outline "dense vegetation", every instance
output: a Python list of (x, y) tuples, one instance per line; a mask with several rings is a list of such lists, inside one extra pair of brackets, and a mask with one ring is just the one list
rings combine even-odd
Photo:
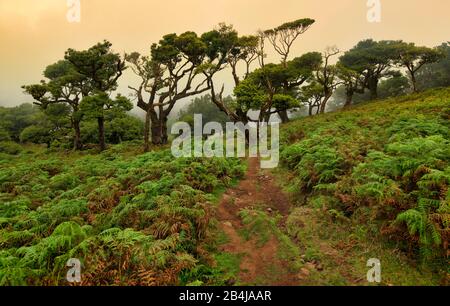
[[(18, 157), (2, 156), (0, 175), (0, 285), (53, 285), (64, 284), (67, 270), (66, 263), (69, 258), (79, 258), (83, 265), (83, 285), (123, 284), (132, 285), (160, 285), (179, 284), (179, 272), (192, 269), (199, 265), (210, 263), (212, 259), (206, 249), (212, 245), (209, 235), (211, 203), (217, 190), (243, 175), (244, 168), (238, 159), (174, 159), (168, 150), (138, 155), (134, 143), (124, 143), (97, 155), (89, 153), (72, 154), (25, 151)], [(187, 276), (183, 282), (190, 281)]]
[[(0, 107), (0, 144), (1, 142), (0, 151), (5, 153), (16, 154), (20, 152), (22, 148), (16, 143), (25, 143), (44, 144), (49, 148), (56, 150), (61, 149), (71, 149), (73, 146), (73, 136), (71, 132), (71, 125), (69, 117), (70, 111), (66, 105), (62, 104), (49, 105), (46, 109), (27, 103), (18, 106), (9, 108)], [(117, 144), (123, 141), (137, 140), (142, 138), (143, 128), (143, 122), (138, 118), (132, 115), (121, 112), (110, 112), (105, 115), (105, 142), (112, 144)], [(86, 119), (80, 123), (81, 141), (86, 144), (94, 144), (99, 142), (98, 127), (97, 120), (90, 119)]]
[[(304, 33), (313, 27), (315, 19), (303, 18), (251, 35), (241, 36), (232, 26), (222, 23), (212, 30), (201, 34), (189, 31), (180, 34), (172, 33), (164, 35), (157, 43), (152, 43), (148, 54), (133, 52), (122, 55), (114, 51), (109, 41), (100, 42), (85, 50), (67, 49), (63, 59), (47, 66), (43, 73), (44, 79), (39, 83), (21, 86), (49, 118), (48, 122), (29, 129), (21, 140), (26, 141), (51, 143), (56, 138), (69, 138), (75, 150), (82, 150), (85, 142), (94, 139), (92, 135), (86, 136), (81, 127), (85, 121), (97, 121), (97, 140), (100, 150), (106, 150), (108, 132), (115, 142), (122, 140), (121, 135), (111, 135), (111, 126), (104, 125), (115, 117), (122, 116), (134, 107), (131, 100), (121, 94), (113, 95), (125, 70), (130, 69), (138, 78), (138, 84), (127, 84), (139, 109), (145, 113), (145, 123), (143, 127), (144, 151), (150, 151), (150, 142), (154, 145), (165, 145), (169, 142), (168, 122), (175, 106), (185, 99), (206, 94), (202, 99), (210, 101), (222, 114), (222, 120), (246, 123), (251, 121), (268, 122), (275, 115), (284, 123), (289, 121), (291, 112), (306, 108), (309, 115), (323, 113), (330, 109), (330, 104), (350, 106), (358, 96), (367, 94), (370, 100), (418, 91), (431, 87), (448, 86), (448, 42), (432, 49), (399, 40), (388, 40), (376, 41), (368, 39), (359, 42), (348, 51), (342, 52), (336, 47), (328, 48), (322, 52), (311, 52), (291, 58), (291, 47)], [(225, 85), (217, 83), (217, 75), (224, 71), (231, 74), (234, 82), (233, 86), (234, 100), (223, 96)], [(281, 63), (266, 63), (267, 51), (266, 41), (281, 58)], [(201, 112), (211, 118), (211, 107), (205, 107)], [(2, 130), (0, 134), (4, 138), (9, 136)], [(430, 79), (430, 85), (425, 84), (424, 79)], [(339, 87), (341, 97), (335, 92)]]
[[(42, 82), (21, 86), (34, 102), (11, 108), (0, 107), (0, 285), (63, 285), (68, 258), (81, 258), (83, 266), (83, 284), (171, 285), (176, 284), (226, 284), (228, 272), (215, 262), (221, 255), (223, 261), (233, 261), (225, 255), (215, 253), (219, 239), (211, 212), (221, 190), (244, 175), (244, 160), (213, 158), (175, 159), (167, 148), (170, 139), (168, 129), (174, 109), (185, 99), (194, 99), (175, 117), (192, 125), (194, 113), (202, 113), (204, 122), (267, 122), (275, 118), (283, 122), (281, 163), (290, 174), (289, 184), (299, 204), (320, 209), (334, 221), (362, 225), (369, 238), (382, 239), (441, 274), (448, 270), (450, 155), (450, 97), (449, 42), (432, 48), (396, 40), (362, 40), (345, 53), (334, 47), (321, 52), (311, 52), (291, 58), (290, 49), (301, 35), (312, 28), (315, 21), (306, 17), (250, 36), (240, 36), (232, 26), (224, 24), (202, 34), (189, 31), (179, 34), (167, 34), (151, 46), (148, 54), (128, 53), (123, 56), (115, 52), (110, 41), (100, 42), (85, 50), (68, 49), (62, 59), (44, 68)], [(294, 210), (287, 220), (288, 233), (277, 227), (279, 219), (248, 209), (239, 213), (244, 225), (252, 227), (243, 234), (249, 239), (254, 232), (275, 230), (298, 258), (299, 250), (294, 247), (298, 210)], [(129, 114), (134, 106), (132, 99), (116, 93), (125, 69), (130, 69), (138, 78), (138, 84), (128, 84), (135, 102), (144, 115), (144, 121)], [(216, 82), (220, 72), (231, 73), (233, 96), (224, 97), (225, 86)], [(268, 45), (280, 56), (280, 63), (266, 63)], [(290, 123), (294, 111), (305, 117)]]
[(280, 160), (292, 173), (291, 189), (297, 196), (301, 204), (322, 209), (325, 215), (354, 224), (363, 224), (369, 237), (383, 237), (395, 246), (423, 263), (448, 273), (448, 248), (450, 236), (450, 120), (450, 92), (448, 88), (373, 103), (363, 104), (351, 110), (326, 114), (322, 116), (299, 120), (286, 125), (283, 131), (284, 142)]

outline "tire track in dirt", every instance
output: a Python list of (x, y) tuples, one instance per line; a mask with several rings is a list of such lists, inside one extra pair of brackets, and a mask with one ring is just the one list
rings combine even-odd
[(290, 211), (290, 204), (288, 199), (281, 189), (275, 184), (274, 179), (268, 171), (261, 171), (259, 159), (255, 158), (248, 159), (248, 170), (245, 178), (236, 187), (228, 189), (224, 194), (216, 212), (216, 217), (220, 223), (220, 227), (228, 237), (228, 242), (220, 247), (220, 251), (235, 254), (242, 254), (242, 260), (240, 266), (239, 283), (254, 285), (297, 285), (298, 283), (296, 276), (289, 268), (289, 263), (278, 258), (279, 242), (275, 236), (271, 235), (270, 239), (262, 246), (257, 244), (257, 237), (253, 237), (249, 240), (244, 239), (239, 233), (244, 227), (239, 214), (242, 209), (247, 209), (258, 208), (266, 210), (268, 214), (277, 213), (283, 216), (282, 227)]

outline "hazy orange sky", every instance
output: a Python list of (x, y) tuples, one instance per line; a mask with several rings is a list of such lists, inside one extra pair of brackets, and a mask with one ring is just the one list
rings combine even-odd
[[(328, 46), (335, 45), (342, 50), (347, 50), (364, 38), (385, 39), (401, 39), (422, 45), (435, 46), (450, 39), (449, 0), (380, 0), (382, 7), (381, 23), (369, 23), (366, 17), (367, 11), (366, 0), (128, 0), (81, 0), (81, 23), (69, 23), (66, 18), (67, 8), (67, 0), (0, 0), (0, 106), (10, 106), (33, 101), (22, 93), (21, 85), (38, 82), (42, 79), (42, 71), (48, 65), (62, 58), (67, 48), (84, 49), (106, 38), (112, 42), (114, 50), (121, 53), (134, 51), (148, 52), (151, 43), (157, 42), (162, 35), (169, 33), (179, 33), (190, 30), (200, 33), (210, 30), (220, 22), (232, 23), (240, 34), (252, 34), (259, 29), (272, 28), (284, 22), (306, 17), (316, 19), (316, 24), (297, 41), (291, 57), (300, 55), (308, 51), (321, 51)], [(129, 92), (126, 85), (137, 82), (129, 70), (120, 81), (119, 91), (125, 94)], [(226, 88), (229, 93), (232, 89), (229, 76), (222, 75), (220, 80), (231, 85)], [(270, 61), (278, 62), (279, 58), (275, 56), (272, 50), (268, 47)]]

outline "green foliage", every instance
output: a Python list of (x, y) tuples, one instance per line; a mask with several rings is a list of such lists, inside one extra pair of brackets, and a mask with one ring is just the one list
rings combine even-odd
[(266, 64), (263, 68), (257, 69), (248, 75), (246, 79), (242, 81), (235, 87), (234, 92), (237, 99), (237, 103), (244, 111), (253, 110), (261, 111), (266, 114), (270, 113), (271, 108), (275, 108), (278, 111), (285, 111), (301, 106), (295, 96), (295, 92), (299, 86), (311, 78), (313, 74), (320, 66), (322, 62), (321, 54), (316, 52), (310, 52), (285, 63), (279, 64)]
[(51, 104), (44, 109), (40, 109), (40, 111), (34, 115), (33, 120), (34, 123), (23, 130), (20, 135), (20, 141), (23, 143), (29, 142), (39, 144), (46, 144), (49, 148), (52, 142), (59, 141), (70, 135), (70, 122), (69, 118), (70, 114), (70, 108), (64, 104)]
[[(212, 196), (207, 192), (214, 192), (244, 174), (244, 167), (238, 159), (174, 159), (169, 151), (165, 150), (136, 156), (130, 149), (135, 149), (137, 144), (128, 143), (112, 147), (99, 155), (54, 152), (36, 153), (4, 161), (0, 173), (0, 285), (65, 285), (66, 263), (69, 258), (80, 258), (83, 268), (82, 280), (84, 285), (124, 284), (133, 285), (175, 285), (181, 282), (196, 282), (195, 269), (212, 269), (207, 262), (207, 255), (201, 249), (207, 238), (207, 230), (210, 225)], [(214, 282), (211, 278), (205, 282)]]
[(421, 90), (432, 88), (450, 86), (450, 42), (445, 42), (435, 48), (445, 56), (435, 63), (424, 65), (422, 69), (417, 72), (417, 78), (418, 88)]
[(296, 172), (299, 185), (299, 188), (303, 190), (310, 190), (319, 184), (329, 183), (334, 182), (342, 171), (343, 163), (343, 159), (335, 149), (330, 147), (334, 142), (331, 137), (325, 137), (313, 136), (312, 138), (291, 146), (282, 151), (281, 156), (283, 163)]
[[(377, 235), (380, 230), (403, 249), (432, 262), (444, 258), (448, 240), (449, 224), (448, 219), (450, 143), (450, 127), (447, 120), (441, 116), (443, 107), (450, 99), (449, 89), (443, 89), (379, 102), (366, 104), (338, 113), (332, 113), (319, 117), (299, 120), (288, 125), (281, 136), (283, 140), (281, 158), (282, 164), (293, 172), (291, 187), (306, 194), (309, 199), (307, 204), (324, 211), (336, 221), (349, 219), (366, 225), (371, 235)], [(299, 129), (303, 132), (297, 137)]]
[[(105, 138), (107, 143), (114, 144), (118, 144), (125, 141), (140, 140), (142, 137), (144, 126), (143, 121), (131, 115), (113, 113), (107, 112), (105, 119)], [(81, 134), (83, 143), (98, 143), (98, 123), (94, 120), (84, 120), (81, 125)]]
[[(181, 110), (178, 115), (177, 121), (187, 122), (193, 130), (194, 125), (193, 119), (195, 114), (201, 114), (203, 121), (203, 126), (209, 122), (217, 122), (221, 124), (225, 129), (225, 125), (229, 120), (228, 116), (219, 110), (212, 102), (210, 95), (204, 95), (204, 96), (193, 99), (189, 105), (185, 108)], [(225, 102), (228, 106), (232, 102), (232, 98), (228, 97)]]
[(4, 153), (12, 155), (16, 155), (20, 153), (22, 151), (22, 147), (16, 143), (11, 141), (3, 141), (1, 142), (0, 143), (0, 153)]
[(362, 86), (370, 91), (370, 99), (376, 99), (378, 96), (378, 83), (382, 78), (387, 77), (392, 73), (389, 69), (397, 63), (398, 59), (398, 48), (399, 42), (397, 41), (386, 40), (382, 41), (375, 41), (371, 39), (367, 39), (359, 42), (359, 43), (340, 57), (339, 61), (341, 66), (354, 71), (363, 79)]
[(400, 96), (408, 94), (411, 90), (410, 82), (409, 82), (408, 78), (402, 75), (401, 75), (386, 79), (385, 79), (380, 82), (378, 90), (379, 98), (383, 99)]
[(6, 141), (8, 140), (19, 141), (21, 132), (27, 127), (31, 125), (37, 123), (35, 115), (39, 112), (39, 108), (29, 103), (26, 103), (19, 106), (8, 108), (0, 107), (0, 129), (2, 136), (0, 136), (0, 141)]
[(8, 131), (1, 129), (0, 130), (0, 142), (9, 141), (11, 140), (10, 136), (8, 132)]

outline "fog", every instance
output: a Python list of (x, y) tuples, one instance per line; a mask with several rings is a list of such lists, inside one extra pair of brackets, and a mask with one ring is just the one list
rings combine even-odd
[[(385, 39), (401, 39), (422, 45), (435, 46), (448, 39), (450, 0), (398, 0), (394, 1), (381, 0), (381, 23), (370, 23), (367, 19), (367, 8), (365, 0), (342, 0), (338, 1), (312, 0), (279, 0), (275, 1), (263, 0), (174, 0), (168, 1), (148, 0), (81, 0), (81, 18), (79, 23), (69, 23), (66, 17), (68, 9), (66, 0), (0, 0), (0, 106), (13, 106), (33, 100), (22, 93), (21, 85), (39, 82), (42, 78), (42, 72), (46, 66), (63, 58), (66, 48), (84, 49), (104, 39), (111, 41), (115, 51), (121, 53), (135, 51), (148, 54), (151, 44), (158, 41), (162, 35), (169, 33), (179, 33), (190, 30), (200, 33), (213, 29), (220, 21), (234, 25), (241, 35), (254, 33), (259, 29), (272, 28), (282, 23), (301, 18), (315, 18), (317, 23), (296, 42), (291, 54), (291, 58), (309, 51), (323, 51), (327, 46), (335, 45), (342, 50), (348, 49), (364, 38)], [(126, 86), (137, 84), (137, 79), (129, 69), (120, 80), (118, 91), (126, 95), (131, 92)], [(222, 73), (216, 78), (218, 82), (225, 84), (225, 94), (232, 93), (232, 80), (229, 73)], [(268, 45), (268, 61), (278, 62), (279, 58)]]

